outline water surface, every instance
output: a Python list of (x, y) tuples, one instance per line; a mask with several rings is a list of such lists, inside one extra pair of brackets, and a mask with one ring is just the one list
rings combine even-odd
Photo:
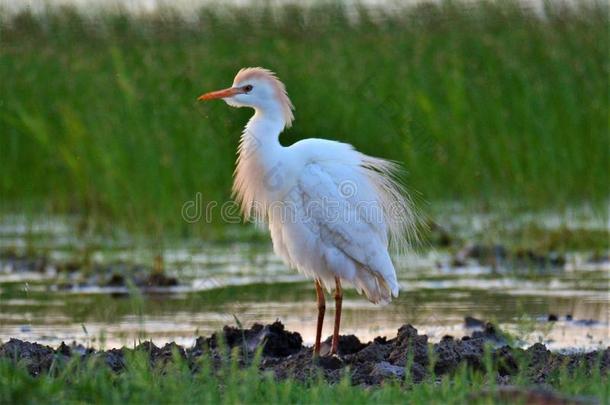
[[(280, 319), (288, 329), (299, 331), (307, 344), (312, 344), (315, 335), (316, 312), (315, 292), (311, 281), (284, 266), (272, 252), (270, 243), (208, 243), (182, 241), (175, 246), (166, 248), (164, 257), (167, 274), (179, 278), (180, 286), (139, 292), (122, 287), (78, 286), (66, 289), (58, 287), (58, 279), (72, 282), (83, 274), (58, 274), (52, 264), (43, 272), (19, 271), (8, 260), (0, 261), (0, 340), (5, 341), (13, 337), (53, 345), (71, 341), (103, 347), (130, 346), (142, 339), (151, 339), (159, 345), (172, 340), (189, 346), (198, 335), (208, 335), (228, 324), (235, 325), (237, 319), (246, 326), (256, 322), (268, 323)], [(401, 294), (391, 304), (384, 306), (373, 305), (348, 286), (343, 305), (342, 334), (353, 333), (365, 341), (379, 335), (394, 336), (397, 328), (409, 322), (434, 341), (447, 334), (459, 337), (472, 332), (464, 327), (464, 317), (470, 316), (495, 322), (518, 337), (517, 344), (525, 345), (540, 341), (553, 349), (588, 349), (610, 345), (609, 320), (609, 303), (610, 261), (591, 262), (586, 252), (567, 253), (565, 266), (552, 268), (487, 266), (471, 260), (461, 267), (452, 266), (452, 255), (446, 251), (431, 248), (396, 258)], [(15, 223), (0, 226), (0, 241), (3, 247), (21, 248), (33, 245), (44, 249), (53, 261), (67, 260), (78, 252), (79, 240), (65, 223), (49, 221), (29, 228)], [(91, 254), (92, 262), (150, 262), (151, 251), (100, 241)], [(324, 336), (332, 333), (333, 299), (328, 296)], [(558, 322), (547, 322), (549, 314), (558, 315)]]

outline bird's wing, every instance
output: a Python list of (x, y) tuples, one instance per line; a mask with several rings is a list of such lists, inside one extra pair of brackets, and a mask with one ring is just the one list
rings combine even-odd
[(370, 299), (374, 301), (387, 301), (390, 294), (397, 295), (398, 289), (395, 271), (387, 250), (387, 228), (383, 214), (378, 205), (375, 190), (365, 177), (353, 167), (340, 162), (325, 161), (309, 163), (305, 166), (295, 186), (288, 195), (288, 200), (300, 208), (299, 220), (307, 222), (309, 229), (315, 229), (319, 234), (320, 241), (332, 252), (338, 251), (353, 261), (356, 268), (355, 279), (351, 280), (360, 289), (364, 289)]
[[(311, 138), (297, 142), (288, 148), (296, 155), (307, 156), (310, 162), (318, 164), (334, 179), (337, 186), (349, 191), (355, 184), (357, 193), (346, 198), (353, 204), (358, 204), (359, 210), (362, 214), (370, 217), (374, 214), (375, 218), (370, 218), (369, 224), (375, 228), (380, 238), (384, 239), (387, 245), (388, 237), (393, 251), (403, 252), (414, 242), (418, 241), (418, 227), (424, 225), (420, 220), (408, 192), (403, 185), (401, 179), (403, 171), (400, 165), (394, 162), (369, 156), (357, 151), (349, 144), (322, 139)], [(361, 208), (368, 204), (369, 208)]]

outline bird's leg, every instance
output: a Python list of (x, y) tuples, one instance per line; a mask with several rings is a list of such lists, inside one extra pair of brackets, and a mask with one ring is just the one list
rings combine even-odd
[(315, 280), (315, 285), (317, 298), (317, 302), (318, 314), (317, 323), (316, 338), (314, 346), (314, 357), (319, 356), (320, 350), (322, 329), (325, 311), (325, 298), (323, 290), (319, 280)]
[(341, 315), (343, 294), (339, 277), (335, 277), (336, 287), (334, 296), (335, 300), (335, 316), (334, 329), (333, 333), (331, 350), (330, 355), (337, 354), (339, 340), (339, 334)]

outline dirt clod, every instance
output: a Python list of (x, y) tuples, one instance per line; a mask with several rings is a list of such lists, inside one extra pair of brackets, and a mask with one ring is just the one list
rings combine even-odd
[(0, 347), (0, 358), (8, 358), (16, 363), (20, 362), (24, 363), (29, 373), (34, 376), (39, 375), (41, 372), (49, 370), (53, 361), (55, 351), (50, 347), (41, 345), (37, 343), (26, 342), (16, 339), (11, 339)]
[[(360, 340), (354, 335), (339, 335), (338, 354), (343, 355), (352, 354), (358, 352), (363, 349), (366, 345), (360, 342)], [(330, 346), (332, 343), (332, 336), (330, 336), (323, 342)]]
[(471, 316), (466, 316), (464, 319), (464, 323), (466, 328), (481, 328), (485, 326), (485, 322), (484, 321)]

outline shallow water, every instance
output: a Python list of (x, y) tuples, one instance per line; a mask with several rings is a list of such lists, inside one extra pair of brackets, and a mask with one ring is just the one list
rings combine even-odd
[[(0, 340), (5, 341), (12, 337), (53, 345), (72, 341), (107, 348), (133, 344), (149, 338), (159, 345), (172, 340), (189, 346), (198, 335), (207, 335), (227, 324), (236, 325), (236, 317), (244, 326), (255, 322), (268, 323), (280, 318), (288, 329), (300, 332), (306, 343), (312, 344), (315, 331), (316, 307), (313, 283), (285, 266), (272, 253), (270, 243), (201, 244), (191, 240), (166, 249), (164, 259), (168, 275), (176, 276), (181, 284), (176, 287), (152, 289), (143, 293), (130, 294), (127, 288), (88, 286), (60, 289), (55, 281), (59, 276), (51, 265), (43, 273), (16, 271), (9, 262), (0, 260)], [(434, 342), (448, 334), (458, 337), (472, 332), (464, 327), (465, 315), (492, 321), (519, 337), (517, 344), (525, 345), (540, 341), (552, 349), (583, 350), (610, 345), (609, 261), (591, 262), (587, 253), (568, 253), (566, 266), (559, 268), (490, 267), (471, 260), (461, 267), (451, 267), (452, 256), (449, 252), (429, 249), (422, 253), (402, 256), (396, 259), (401, 291), (400, 297), (387, 306), (374, 306), (348, 287), (343, 306), (342, 334), (354, 333), (364, 342), (378, 335), (394, 336), (399, 325), (411, 323)], [(0, 225), (0, 241), (3, 247), (35, 246), (44, 249), (53, 260), (60, 261), (73, 256), (80, 239), (70, 236), (70, 227), (60, 221), (41, 224), (29, 229), (15, 223)], [(142, 262), (150, 261), (151, 251), (126, 248), (122, 243), (107, 243), (92, 253), (92, 261), (106, 263), (115, 261)], [(334, 315), (332, 298), (328, 296), (324, 336), (330, 335)], [(547, 322), (549, 313), (559, 316), (558, 322)]]

